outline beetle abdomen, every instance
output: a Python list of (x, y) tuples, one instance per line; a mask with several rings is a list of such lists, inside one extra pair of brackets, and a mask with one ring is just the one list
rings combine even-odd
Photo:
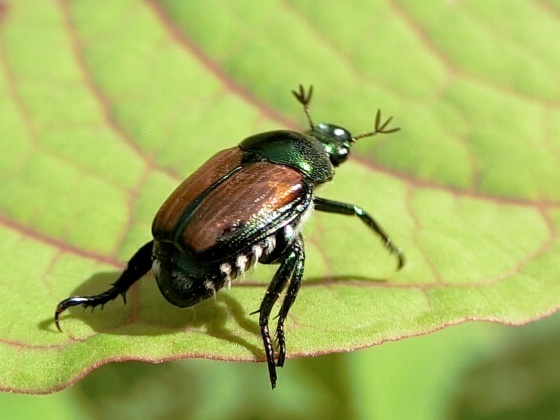
[(299, 226), (303, 221), (301, 216), (291, 224), (278, 230), (273, 234), (258, 242), (241, 253), (228, 256), (218, 264), (205, 262), (188, 253), (178, 253), (174, 243), (166, 242), (154, 242), (152, 270), (163, 296), (172, 304), (181, 307), (191, 306), (213, 295), (224, 286), (229, 288), (233, 280), (260, 262), (266, 264), (277, 261), (280, 256), (284, 254), (287, 248), (294, 238), (294, 233), (299, 231)]

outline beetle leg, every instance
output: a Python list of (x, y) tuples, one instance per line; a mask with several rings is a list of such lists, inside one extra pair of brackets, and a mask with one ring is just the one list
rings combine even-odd
[(404, 266), (405, 258), (401, 249), (394, 245), (392, 241), (388, 235), (374, 219), (366, 212), (361, 208), (355, 205), (326, 199), (317, 197), (314, 197), (314, 208), (319, 211), (321, 211), (346, 215), (354, 215), (359, 217), (362, 222), (363, 222), (381, 238), (386, 248), (398, 258), (398, 269), (400, 269)]
[(285, 320), (292, 305), (295, 301), (300, 287), (303, 275), (305, 258), (304, 244), (301, 235), (299, 235), (292, 246), (292, 253), (295, 253), (295, 266), (281, 307), (279, 313), (276, 334), (278, 342), (278, 355), (277, 366), (282, 367), (284, 364), (286, 352), (284, 325)]
[(276, 367), (274, 357), (274, 347), (271, 340), (268, 323), (272, 309), (282, 291), (291, 277), (298, 262), (302, 257), (302, 250), (297, 247), (290, 247), (286, 256), (281, 262), (279, 267), (267, 289), (264, 296), (259, 309), (259, 324), (263, 341), (269, 372), (270, 381), (273, 389), (276, 385)]
[(152, 255), (153, 241), (150, 241), (139, 249), (130, 260), (125, 269), (117, 280), (110, 289), (97, 295), (80, 297), (78, 296), (69, 298), (62, 301), (58, 304), (55, 312), (54, 319), (57, 329), (62, 332), (59, 323), (59, 317), (62, 312), (71, 307), (81, 305), (85, 308), (89, 307), (93, 308), (97, 306), (102, 305), (116, 298), (120, 294), (123, 298), (126, 304), (126, 299), (125, 295), (127, 290), (150, 270), (152, 265)]

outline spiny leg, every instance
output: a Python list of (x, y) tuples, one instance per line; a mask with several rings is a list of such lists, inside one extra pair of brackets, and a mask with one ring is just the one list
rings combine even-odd
[(278, 322), (276, 331), (276, 335), (278, 342), (278, 353), (277, 366), (282, 367), (284, 364), (286, 353), (285, 337), (284, 328), (284, 323), (288, 315), (289, 310), (296, 299), (301, 283), (303, 277), (305, 257), (304, 244), (300, 234), (294, 243), (292, 252), (295, 254), (295, 266), (278, 316)]
[(271, 340), (268, 323), (272, 309), (282, 291), (291, 277), (297, 262), (296, 251), (290, 250), (287, 255), (282, 261), (279, 268), (275, 274), (265, 293), (259, 309), (259, 324), (263, 341), (268, 367), (270, 380), (273, 390), (276, 385), (276, 367), (274, 359), (274, 347)]
[(366, 212), (361, 208), (355, 205), (316, 197), (314, 199), (314, 208), (319, 211), (348, 215), (354, 215), (359, 217), (362, 222), (363, 222), (381, 238), (385, 246), (391, 253), (397, 257), (398, 261), (398, 269), (401, 269), (405, 263), (405, 258), (401, 249), (394, 245), (392, 241), (388, 235), (374, 219)]
[(126, 304), (126, 292), (131, 286), (151, 269), (152, 263), (152, 257), (153, 241), (150, 241), (139, 249), (133, 256), (128, 263), (124, 271), (110, 289), (97, 295), (80, 297), (78, 296), (69, 298), (62, 301), (58, 304), (55, 312), (54, 319), (57, 329), (62, 332), (59, 323), (60, 314), (70, 307), (81, 305), (85, 308), (103, 305), (121, 295)]

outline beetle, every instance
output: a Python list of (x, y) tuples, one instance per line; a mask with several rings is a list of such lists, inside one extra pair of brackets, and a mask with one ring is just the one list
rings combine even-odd
[[(309, 107), (313, 91), (312, 85), (307, 91), (300, 83), (299, 90), (291, 92), (303, 107), (309, 126), (306, 132), (279, 130), (252, 135), (236, 146), (219, 152), (179, 185), (164, 203), (155, 216), (152, 226), (153, 239), (136, 252), (112, 287), (97, 295), (71, 297), (60, 302), (55, 310), (54, 321), (60, 332), (59, 317), (66, 309), (79, 305), (92, 308), (103, 305), (121, 295), (126, 303), (126, 291), (137, 281), (151, 270), (163, 295), (170, 303), (179, 307), (188, 307), (212, 296), (224, 286), (230, 287), (231, 281), (257, 263), (280, 264), (265, 293), (258, 310), (260, 328), (271, 386), (275, 388), (277, 379), (276, 368), (284, 365), (286, 354), (284, 323), (299, 291), (304, 270), (305, 252), (301, 229), (313, 210), (358, 217), (369, 229), (379, 236), (387, 249), (396, 256), (398, 270), (405, 264), (404, 254), (370, 215), (358, 206), (314, 196), (315, 188), (333, 179), (334, 169), (347, 160), (352, 144), (362, 138), (396, 132), (399, 128), (386, 129), (392, 117), (382, 123), (381, 112), (377, 111), (374, 130), (354, 137), (344, 128), (331, 124), (313, 124)], [(277, 356), (269, 330), (269, 318), (274, 305), (287, 285), (286, 292), (279, 310), (276, 328)]]

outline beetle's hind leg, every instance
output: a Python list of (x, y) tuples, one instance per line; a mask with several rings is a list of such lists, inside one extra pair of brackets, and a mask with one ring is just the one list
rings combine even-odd
[(274, 358), (274, 347), (270, 335), (268, 323), (272, 309), (289, 280), (290, 282), (287, 294), (280, 311), (277, 329), (277, 335), (279, 351), (278, 366), (282, 366), (285, 358), (285, 343), (283, 325), (290, 307), (294, 301), (298, 291), (303, 271), (304, 258), (303, 243), (300, 235), (290, 247), (281, 262), (280, 266), (268, 287), (259, 309), (259, 322), (268, 366), (270, 381), (273, 389), (276, 385), (276, 364)]
[(291, 279), (288, 286), (282, 305), (279, 312), (276, 333), (278, 351), (277, 366), (282, 367), (284, 364), (286, 352), (284, 325), (286, 319), (289, 311), (296, 298), (299, 291), (303, 275), (305, 258), (304, 243), (300, 234), (293, 245), (292, 251), (295, 255), (295, 264)]
[(139, 249), (128, 262), (127, 266), (120, 276), (110, 289), (97, 295), (87, 296), (82, 297), (78, 296), (69, 298), (62, 301), (58, 304), (55, 311), (54, 320), (58, 330), (62, 331), (59, 324), (59, 320), (60, 314), (70, 307), (81, 305), (85, 308), (103, 305), (121, 295), (126, 304), (126, 292), (133, 284), (147, 273), (151, 269), (152, 263), (152, 257), (153, 241), (150, 241)]

